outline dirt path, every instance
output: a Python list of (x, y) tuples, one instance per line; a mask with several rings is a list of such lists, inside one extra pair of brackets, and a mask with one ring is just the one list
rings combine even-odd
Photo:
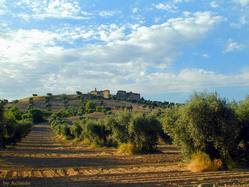
[(114, 149), (91, 149), (85, 146), (78, 146), (67, 144), (62, 144), (54, 140), (51, 130), (48, 124), (41, 124), (33, 127), (31, 133), (19, 143), (14, 149), (1, 151), (1, 156), (4, 160), (6, 164), (0, 168), (0, 186), (92, 186), (115, 185), (120, 186), (128, 184), (138, 186), (152, 186), (156, 185), (169, 186), (196, 186), (202, 183), (214, 183), (221, 185), (244, 184), (244, 186), (249, 186), (249, 171), (225, 171), (202, 173), (190, 173), (178, 164), (180, 159), (179, 152), (172, 146), (161, 146), (162, 153), (158, 154), (130, 156), (116, 156)]

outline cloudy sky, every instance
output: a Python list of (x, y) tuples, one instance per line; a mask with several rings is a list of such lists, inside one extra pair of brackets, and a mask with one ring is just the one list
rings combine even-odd
[(165, 100), (183, 102), (195, 91), (217, 91), (222, 96), (237, 100), (245, 98), (249, 92), (249, 0), (138, 0), (4, 0), (0, 0), (0, 98), (14, 99), (28, 96), (33, 93), (44, 94), (51, 92), (55, 94), (62, 93), (73, 93), (77, 90), (87, 92), (95, 88), (100, 89), (109, 88), (113, 94), (120, 89), (142, 93), (145, 98), (155, 100)]

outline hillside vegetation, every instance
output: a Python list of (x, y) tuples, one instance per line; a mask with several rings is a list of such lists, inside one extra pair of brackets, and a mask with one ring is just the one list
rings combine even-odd
[(64, 108), (77, 109), (83, 106), (87, 101), (91, 101), (93, 103), (97, 106), (103, 107), (110, 110), (115, 111), (119, 111), (125, 109), (142, 112), (146, 112), (150, 111), (155, 108), (160, 107), (167, 107), (175, 105), (175, 103), (165, 102), (159, 102), (141, 99), (139, 101), (117, 100), (114, 98), (106, 99), (101, 97), (97, 97), (89, 94), (71, 95), (61, 94), (63, 95), (55, 95), (49, 94), (46, 96), (37, 96), (34, 94), (35, 96), (18, 100), (13, 101), (6, 104), (6, 108), (13, 106), (17, 106), (20, 110), (24, 111), (30, 108), (35, 108), (43, 110), (47, 110), (53, 112), (57, 112)]
[(240, 103), (230, 102), (220, 97), (215, 93), (200, 93), (193, 96), (185, 105), (158, 103), (143, 100), (135, 101), (128, 101), (111, 99), (107, 99), (85, 95), (66, 95), (54, 96), (50, 95), (43, 97), (36, 96), (26, 99), (6, 104), (5, 106), (6, 112), (15, 116), (16, 120), (22, 120), (29, 119), (36, 123), (40, 122), (43, 118), (48, 119), (55, 134), (58, 137), (68, 141), (82, 143), (94, 147), (112, 147), (117, 149), (117, 153), (122, 154), (150, 153), (159, 151), (157, 146), (161, 143), (166, 144), (173, 142), (180, 150), (182, 154), (183, 162), (190, 163), (189, 168), (194, 171), (205, 171), (223, 169), (231, 169), (237, 167), (248, 167), (249, 159), (249, 97)]

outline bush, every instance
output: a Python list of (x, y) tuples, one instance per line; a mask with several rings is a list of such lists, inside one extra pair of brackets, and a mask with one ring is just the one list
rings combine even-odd
[(234, 106), (235, 110), (241, 125), (241, 130), (239, 136), (239, 142), (237, 158), (235, 159), (239, 160), (240, 164), (243, 166), (249, 166), (249, 97), (237, 105)]
[(18, 109), (15, 105), (14, 107), (10, 108), (8, 111), (12, 113), (12, 114), (16, 120), (22, 120), (23, 111), (22, 113), (19, 109), (19, 107)]
[(30, 113), (32, 117), (32, 121), (34, 124), (38, 124), (39, 123), (44, 122), (44, 118), (43, 117), (44, 115), (42, 111), (38, 109), (32, 109), (28, 111), (30, 112), (28, 113)]
[(80, 107), (79, 108), (77, 114), (80, 116), (84, 115), (86, 111), (84, 106)]
[(103, 112), (104, 111), (104, 107), (102, 106), (97, 106), (96, 109), (97, 112)]
[(157, 147), (158, 140), (160, 128), (161, 126), (159, 121), (155, 118), (151, 116), (146, 117), (142, 115), (138, 115), (133, 118), (130, 124), (128, 129), (130, 138), (130, 143), (134, 144), (135, 147), (138, 152), (149, 153), (147, 152), (152, 152), (156, 151)]
[(110, 116), (100, 123), (104, 124), (106, 137), (110, 145), (115, 146), (126, 145), (131, 144), (137, 152), (144, 153), (152, 152), (156, 151), (157, 147), (158, 139), (161, 134), (163, 130), (162, 131), (161, 123), (157, 120), (155, 116), (149, 115), (146, 117), (142, 115), (133, 115), (129, 112), (125, 111), (126, 112), (119, 113), (114, 116)]
[(125, 112), (117, 114), (115, 118), (111, 117), (109, 117), (106, 121), (106, 125), (111, 132), (111, 135), (114, 143), (115, 142), (117, 144), (128, 143), (129, 141), (129, 136), (128, 127), (131, 120), (131, 113)]
[(14, 137), (13, 142), (15, 142), (15, 143), (19, 141), (29, 133), (31, 129), (32, 125), (30, 121), (29, 121), (21, 120), (23, 121), (19, 121), (15, 127), (16, 127), (15, 132), (15, 133)]
[(78, 108), (74, 107), (68, 107), (67, 111), (70, 117), (71, 116), (76, 116), (78, 112)]
[(76, 123), (72, 125), (70, 129), (71, 129), (71, 133), (73, 137), (78, 138), (78, 139), (82, 137), (81, 136), (83, 130), (81, 126), (77, 123)]
[(96, 111), (96, 104), (95, 103), (88, 100), (85, 105), (85, 109), (87, 113), (92, 113)]
[(83, 124), (83, 137), (84, 139), (88, 139), (91, 143), (96, 145), (103, 146), (108, 145), (107, 137), (108, 135), (104, 125), (98, 124), (98, 123), (94, 121), (89, 120), (84, 123)]
[(216, 171), (220, 169), (221, 169), (222, 165), (222, 161), (218, 159), (216, 159), (212, 161), (207, 153), (199, 152), (192, 155), (192, 158), (190, 162), (187, 167), (187, 169), (193, 172), (199, 172), (212, 171)]
[(224, 99), (220, 99), (217, 94), (195, 94), (192, 98), (185, 106), (178, 107), (174, 107), (166, 110), (164, 121), (164, 128), (165, 132), (169, 134), (172, 138), (175, 144), (179, 146), (186, 158), (190, 158), (192, 154), (200, 151), (205, 153), (209, 155), (211, 159), (217, 158), (221, 158), (224, 166), (229, 167), (234, 167), (234, 162), (233, 158), (236, 153), (238, 142), (238, 138), (240, 130), (240, 126), (235, 114), (231, 107), (228, 105)]
[(12, 108), (6, 111), (4, 111), (3, 104), (4, 103), (0, 102), (0, 147), (6, 148), (6, 145), (15, 144), (16, 142), (21, 140), (29, 131), (31, 127), (31, 125), (29, 122), (23, 121), (17, 121), (17, 118), (20, 117), (19, 113), (16, 108)]
[(69, 140), (74, 138), (72, 134), (71, 135), (71, 131), (69, 125), (67, 123), (63, 123), (60, 127), (60, 134), (64, 136), (67, 140)]

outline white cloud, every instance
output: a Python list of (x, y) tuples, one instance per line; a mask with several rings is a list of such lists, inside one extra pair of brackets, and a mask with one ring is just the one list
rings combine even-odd
[(219, 6), (219, 5), (216, 1), (212, 1), (211, 3), (210, 1), (210, 6), (213, 8), (218, 8)]
[(0, 15), (4, 15), (6, 12), (6, 0), (0, 0)]
[[(226, 88), (239, 87), (249, 87), (249, 71), (244, 71), (240, 73), (236, 74), (230, 75), (219, 74), (211, 71), (207, 71), (202, 69), (184, 69), (177, 73), (155, 73), (148, 76), (146, 80), (143, 84), (137, 84), (141, 86), (140, 90), (146, 90), (147, 93), (153, 94), (153, 90), (157, 90), (159, 93), (168, 92), (166, 93), (179, 92), (186, 92), (201, 91), (204, 89)], [(147, 89), (146, 85), (150, 85), (150, 89)]]
[(241, 6), (245, 6), (249, 5), (249, 0), (234, 0), (234, 2), (241, 5)]
[(133, 14), (138, 13), (139, 9), (139, 8), (136, 7), (132, 9), (132, 13), (135, 13)]
[(173, 1), (175, 4), (180, 3), (184, 3), (182, 2), (186, 3), (191, 2), (191, 0), (173, 0)]
[(178, 7), (174, 4), (170, 3), (160, 3), (152, 5), (157, 9), (161, 10), (165, 10), (169, 12), (177, 12), (178, 11)]
[(201, 57), (205, 58), (209, 58), (210, 56), (207, 54), (205, 53), (201, 55), (203, 56)]
[(113, 11), (101, 11), (100, 13), (99, 11), (99, 16), (104, 17), (112, 17), (118, 13), (119, 12)]
[[(109, 87), (114, 91), (118, 89), (127, 89), (141, 92), (152, 91), (156, 92), (161, 91), (165, 92), (177, 90), (182, 84), (182, 89), (188, 86), (197, 87), (203, 83), (192, 83), (197, 80), (191, 77), (199, 75), (196, 71), (188, 75), (187, 70), (176, 74), (167, 72), (167, 66), (175, 61), (183, 48), (193, 44), (203, 38), (221, 21), (221, 17), (214, 15), (209, 12), (198, 12), (196, 13), (190, 13), (181, 17), (168, 20), (162, 24), (149, 26), (131, 25), (120, 26), (113, 24), (108, 26), (102, 25), (97, 28), (87, 29), (83, 27), (66, 28), (54, 29), (50, 31), (32, 30), (23, 30), (21, 29), (0, 34), (0, 62), (1, 66), (0, 75), (4, 78), (0, 80), (1, 91), (0, 96), (7, 96), (12, 99), (16, 93), (14, 90), (27, 95), (33, 92), (41, 93), (45, 90), (48, 92), (66, 92), (76, 90), (88, 91), (94, 87), (101, 88)], [(89, 39), (94, 39), (102, 41), (101, 43), (97, 42), (91, 44), (69, 48), (64, 48), (61, 42), (69, 43), (77, 40), (84, 41)], [(151, 67), (159, 69), (159, 73), (148, 73)], [(145, 87), (150, 84), (156, 88), (151, 90)], [(212, 76), (208, 73), (202, 73), (206, 76)]]
[(228, 53), (240, 50), (244, 48), (244, 45), (234, 41), (232, 39), (228, 39), (227, 43), (223, 52), (226, 53)]
[(234, 22), (229, 25), (234, 28), (241, 29), (243, 27), (248, 25), (249, 21), (249, 17), (245, 15), (244, 15), (240, 17), (238, 21), (234, 23)]
[[(16, 5), (22, 8), (23, 8), (24, 12), (18, 14), (16, 15), (26, 20), (28, 20), (31, 18), (37, 19), (54, 18), (61, 18), (80, 19), (88, 19), (90, 15), (86, 15), (87, 13), (81, 10), (80, 6), (78, 1), (74, 0), (42, 0), (44, 1), (36, 0), (22, 0), (16, 3)], [(32, 13), (30, 13), (26, 11), (30, 11)]]

